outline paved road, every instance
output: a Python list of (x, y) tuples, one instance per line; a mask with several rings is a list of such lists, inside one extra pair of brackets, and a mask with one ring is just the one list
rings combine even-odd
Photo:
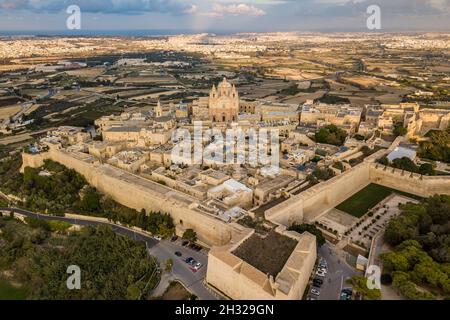
[[(174, 264), (172, 272), (175, 278), (179, 280), (194, 294), (201, 300), (215, 300), (218, 298), (208, 290), (203, 283), (206, 274), (207, 264), (207, 257), (206, 253), (200, 253), (188, 248), (182, 246), (180, 240), (174, 243), (167, 241), (158, 241), (152, 237), (143, 235), (125, 227), (120, 226), (113, 224), (62, 217), (44, 215), (17, 208), (0, 208), (0, 211), (14, 211), (28, 217), (33, 217), (45, 220), (54, 220), (65, 221), (71, 224), (83, 226), (91, 226), (95, 227), (99, 225), (107, 225), (111, 226), (114, 232), (131, 238), (137, 241), (145, 241), (150, 254), (156, 257), (161, 265), (170, 258), (173, 260)], [(195, 273), (190, 270), (182, 258), (192, 257), (204, 265), (199, 271)], [(183, 256), (179, 258), (173, 254), (177, 251), (182, 252)]]
[[(151, 255), (158, 257), (159, 261), (163, 262), (170, 258), (174, 261), (174, 265), (172, 271), (173, 274), (176, 279), (180, 279), (187, 288), (202, 300), (211, 300), (218, 299), (204, 286), (203, 281), (206, 275), (207, 263), (207, 254), (202, 252), (197, 252), (189, 248), (181, 246), (181, 240), (179, 240), (174, 243), (167, 241), (163, 241), (154, 246), (149, 249)], [(204, 265), (195, 273), (189, 269), (187, 264), (182, 260), (191, 257)], [(182, 256), (178, 257), (173, 254), (177, 251), (181, 252)]]
[(319, 249), (318, 256), (323, 258), (327, 261), (328, 267), (328, 271), (323, 284), (320, 290), (320, 296), (316, 299), (321, 300), (339, 300), (340, 296), (340, 292), (342, 288), (347, 287), (346, 280), (358, 274), (358, 271), (352, 268), (345, 263), (342, 258), (337, 255), (333, 248), (329, 244), (325, 244)]

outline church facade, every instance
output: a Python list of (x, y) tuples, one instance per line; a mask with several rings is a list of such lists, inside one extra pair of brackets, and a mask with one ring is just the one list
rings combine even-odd
[(230, 84), (225, 78), (216, 86), (214, 84), (208, 97), (203, 97), (193, 102), (193, 116), (195, 120), (208, 120), (217, 123), (229, 123), (238, 121), (238, 117), (240, 105), (239, 95), (235, 85)]
[(216, 122), (236, 122), (238, 118), (239, 110), (239, 95), (237, 90), (235, 86), (231, 84), (224, 78), (222, 82), (217, 86), (217, 89), (214, 85), (210, 93), (209, 102), (209, 113), (211, 121)]

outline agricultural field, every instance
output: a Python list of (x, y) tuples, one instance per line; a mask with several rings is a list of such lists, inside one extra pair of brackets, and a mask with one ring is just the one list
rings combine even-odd
[(8, 119), (16, 114), (21, 110), (21, 106), (19, 105), (14, 105), (10, 106), (0, 107), (0, 120)]

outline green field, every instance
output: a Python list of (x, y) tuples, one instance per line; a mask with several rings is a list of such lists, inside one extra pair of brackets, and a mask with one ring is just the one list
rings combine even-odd
[(0, 300), (25, 300), (27, 296), (27, 289), (25, 288), (16, 288), (7, 282), (2, 280), (0, 280)]
[(366, 214), (368, 210), (376, 206), (376, 205), (394, 192), (400, 194), (416, 199), (419, 197), (376, 184), (370, 184), (365, 188), (360, 191), (336, 207), (339, 210), (343, 211), (352, 215), (359, 218)]

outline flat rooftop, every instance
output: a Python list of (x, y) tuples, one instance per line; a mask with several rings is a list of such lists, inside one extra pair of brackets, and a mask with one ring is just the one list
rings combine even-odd
[(281, 271), (285, 265), (298, 243), (296, 240), (280, 234), (272, 230), (267, 236), (263, 237), (255, 233), (246, 240), (232, 253), (260, 271), (266, 274), (270, 274), (275, 278)]

